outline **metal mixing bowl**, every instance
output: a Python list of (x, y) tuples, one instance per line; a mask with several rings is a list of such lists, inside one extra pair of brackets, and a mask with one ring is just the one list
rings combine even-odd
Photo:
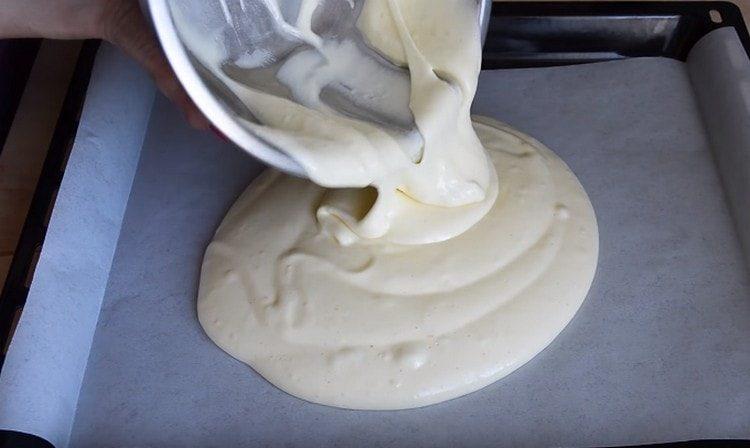
[[(291, 174), (305, 176), (304, 171), (296, 161), (272, 144), (253, 134), (240, 122), (239, 117), (247, 118), (247, 109), (229, 93), (223, 85), (212, 77), (190, 53), (183, 44), (173, 17), (173, 8), (178, 7), (188, 11), (192, 10), (191, 19), (203, 21), (199, 25), (208, 27), (217, 26), (217, 21), (224, 22), (228, 7), (235, 3), (245, 8), (265, 8), (266, 0), (141, 0), (142, 7), (151, 21), (168, 60), (181, 83), (196, 105), (220, 132), (241, 148), (266, 163)], [(239, 36), (240, 44), (249, 47), (256, 45), (275, 45), (276, 40), (269, 38), (269, 29), (273, 26), (263, 14), (245, 14), (239, 32), (235, 23), (235, 34)], [(479, 2), (480, 20), (483, 40), (486, 35), (492, 0), (465, 0)], [(280, 9), (284, 12), (297, 9), (301, 0), (280, 0)], [(354, 26), (350, 20), (348, 26)]]

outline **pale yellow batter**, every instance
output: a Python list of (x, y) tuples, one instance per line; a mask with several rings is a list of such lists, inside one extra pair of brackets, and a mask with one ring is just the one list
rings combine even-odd
[(269, 171), (254, 182), (231, 209), (208, 248), (202, 270), (198, 308), (200, 321), (210, 338), (231, 355), (247, 363), (278, 387), (298, 397), (327, 405), (363, 409), (395, 409), (422, 406), (456, 397), (481, 388), (512, 372), (543, 349), (561, 331), (581, 305), (593, 279), (598, 251), (598, 235), (594, 213), (584, 190), (562, 161), (539, 143), (499, 124), (479, 119), (476, 127), (503, 180), (497, 201), (488, 215), (464, 234), (442, 243), (406, 246), (367, 240), (343, 248), (321, 228), (314, 212), (327, 195), (337, 195), (310, 182)]
[[(242, 85), (221, 74), (218, 51), (193, 38), (192, 50), (242, 99), (263, 124), (247, 123), (248, 128), (287, 151), (303, 166), (314, 183), (269, 171), (253, 183), (229, 212), (205, 254), (198, 301), (199, 320), (209, 336), (228, 353), (245, 362), (278, 387), (307, 400), (346, 408), (395, 409), (422, 406), (466, 394), (507, 375), (543, 349), (568, 323), (586, 296), (596, 268), (598, 237), (595, 216), (585, 192), (563, 162), (541, 144), (513, 130), (485, 119), (470, 120), (469, 109), (476, 89), (481, 53), (475, 0), (366, 0), (358, 25), (371, 45), (395, 63), (409, 67), (411, 86), (409, 104), (421, 140), (409, 135), (337, 113), (319, 99), (321, 89), (367, 61), (353, 45), (316, 36), (309, 24), (317, 2), (306, 0), (296, 28), (312, 47), (289, 58), (277, 75), (293, 93), (296, 103)], [(395, 102), (385, 83), (378, 91), (379, 71), (372, 70), (373, 92)], [(181, 31), (191, 43), (189, 25)]]

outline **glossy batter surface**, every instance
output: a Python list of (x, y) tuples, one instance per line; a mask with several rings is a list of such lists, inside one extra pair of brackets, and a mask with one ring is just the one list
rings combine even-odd
[[(197, 312), (205, 332), (225, 351), (246, 363), (283, 390), (310, 401), (347, 408), (396, 409), (427, 405), (472, 392), (513, 371), (544, 348), (572, 318), (590, 287), (597, 261), (598, 237), (594, 214), (585, 192), (564, 163), (542, 145), (504, 126), (481, 120), (473, 123), (469, 111), (476, 90), (481, 58), (477, 2), (470, 0), (365, 0), (356, 25), (369, 45), (397, 66), (407, 67), (409, 76), (369, 55), (355, 40), (315, 34), (314, 20), (319, 0), (304, 0), (295, 25), (283, 24), (305, 42), (279, 64), (276, 77), (288, 90), (290, 99), (237, 81), (224, 73), (222, 50), (184, 24), (183, 34), (199, 59), (241, 99), (259, 122), (245, 122), (248, 129), (290, 154), (302, 165), (311, 180), (296, 179), (270, 170), (253, 183), (231, 209), (204, 255)], [(392, 118), (383, 121), (363, 119), (338, 110), (324, 98), (325, 89), (337, 89)], [(249, 57), (240, 62), (253, 65), (257, 58)], [(408, 122), (407, 128), (392, 125)]]
[[(470, 109), (476, 89), (481, 63), (481, 43), (478, 18), (478, 4), (473, 0), (365, 0), (357, 25), (367, 42), (384, 56), (408, 67), (408, 77), (398, 75), (391, 66), (373, 59), (354, 39), (318, 36), (312, 32), (316, 0), (303, 2), (296, 30), (304, 44), (284, 59), (277, 71), (276, 78), (289, 91), (290, 99), (239, 82), (223, 73), (226, 55), (219, 44), (221, 36), (211, 40), (191, 27), (190, 21), (176, 19), (183, 38), (194, 53), (246, 106), (259, 123), (245, 121), (244, 125), (255, 134), (285, 151), (298, 161), (312, 181), (327, 188), (376, 188), (379, 194), (366, 216), (352, 217), (346, 205), (327, 210), (339, 218), (335, 235), (343, 245), (359, 238), (382, 238), (399, 244), (423, 244), (450, 239), (467, 230), (487, 213), (495, 199), (498, 181), (496, 173), (472, 127)], [(361, 119), (336, 109), (322, 97), (326, 89), (340, 89), (374, 109), (410, 112), (411, 130), (394, 127), (389, 119), (388, 123)], [(403, 104), (403, 108), (389, 108), (387, 104)]]
[(231, 355), (248, 364), (279, 388), (306, 400), (341, 407), (363, 409), (396, 409), (423, 406), (470, 393), (512, 372), (542, 350), (569, 322), (586, 296), (594, 275), (598, 250), (598, 234), (594, 212), (584, 190), (565, 164), (541, 144), (511, 129), (481, 118), (474, 126), (502, 180), (495, 205), (481, 221), (455, 239), (424, 245), (399, 245), (382, 240), (360, 239), (345, 248), (331, 236), (327, 208), (334, 204), (356, 204), (364, 211), (373, 200), (365, 190), (327, 190), (307, 181), (269, 171), (256, 180), (233, 206), (207, 249), (201, 277), (198, 307), (200, 321), (210, 338)]

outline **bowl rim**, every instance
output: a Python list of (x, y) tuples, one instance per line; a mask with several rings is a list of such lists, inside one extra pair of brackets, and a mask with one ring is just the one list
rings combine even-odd
[(187, 93), (199, 109), (217, 130), (242, 149), (267, 164), (293, 175), (307, 177), (303, 168), (290, 156), (271, 146), (266, 142), (254, 135), (239, 123), (236, 116), (223, 105), (219, 101), (211, 92), (190, 60), (188, 53), (177, 32), (167, 0), (147, 0), (146, 4), (152, 23), (167, 59), (175, 74)]
[[(150, 19), (157, 37), (160, 42), (169, 64), (188, 95), (203, 114), (220, 133), (243, 150), (266, 164), (298, 177), (308, 177), (302, 166), (290, 156), (252, 133), (240, 124), (236, 116), (213, 95), (189, 58), (188, 52), (179, 36), (173, 20), (168, 0), (140, 0)], [(483, 45), (486, 37), (493, 0), (478, 0), (481, 38)]]

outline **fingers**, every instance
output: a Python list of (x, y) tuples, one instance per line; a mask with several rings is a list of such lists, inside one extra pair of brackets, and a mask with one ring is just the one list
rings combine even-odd
[(143, 66), (151, 74), (160, 90), (184, 112), (189, 123), (194, 127), (201, 130), (206, 130), (210, 129), (210, 124), (186, 93), (175, 76), (161, 50), (136, 1), (132, 0), (119, 0), (111, 2), (102, 23), (102, 33), (103, 37), (121, 48)]

